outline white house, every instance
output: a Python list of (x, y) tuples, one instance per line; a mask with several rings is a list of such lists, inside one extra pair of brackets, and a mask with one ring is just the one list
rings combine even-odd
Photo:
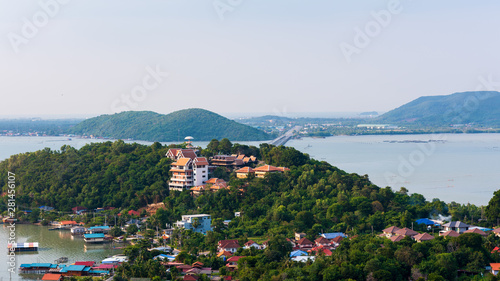
[(177, 221), (174, 225), (179, 228), (189, 229), (195, 232), (200, 232), (198, 233), (206, 234), (207, 232), (212, 230), (211, 223), (211, 216), (207, 214), (199, 214), (195, 215), (183, 215), (181, 221)]
[(245, 243), (243, 248), (246, 249), (248, 249), (252, 247), (256, 249), (260, 249), (261, 247), (260, 245), (255, 242), (251, 240), (249, 240), (249, 241)]

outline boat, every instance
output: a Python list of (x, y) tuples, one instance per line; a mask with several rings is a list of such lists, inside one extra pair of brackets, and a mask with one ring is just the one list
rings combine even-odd
[(6, 217), (2, 219), (3, 223), (5, 223), (16, 222), (17, 220), (16, 218)]
[(58, 263), (64, 263), (68, 262), (68, 257), (60, 257), (60, 258), (54, 261), (54, 263), (60, 264)]
[(125, 241), (124, 237), (122, 236), (116, 238), (115, 239), (114, 237), (113, 242), (118, 243), (124, 243)]

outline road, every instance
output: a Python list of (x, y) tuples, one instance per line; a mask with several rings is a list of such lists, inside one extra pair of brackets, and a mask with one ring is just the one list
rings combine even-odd
[(268, 143), (276, 146), (283, 145), (294, 136), (294, 134), (302, 129), (302, 126), (295, 126), (284, 134), (273, 140)]

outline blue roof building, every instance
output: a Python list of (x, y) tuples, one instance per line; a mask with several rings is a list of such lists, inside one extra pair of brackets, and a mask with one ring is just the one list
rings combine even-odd
[(308, 253), (304, 251), (300, 250), (295, 250), (297, 251), (293, 251), (290, 253), (290, 257), (303, 256), (308, 256)]
[(74, 272), (89, 272), (91, 269), (91, 267), (83, 265), (71, 265), (66, 267), (65, 267), (60, 271), (61, 273)]
[(440, 224), (433, 221), (427, 218), (424, 218), (416, 220), (417, 225), (418, 224), (422, 224), (436, 226), (440, 226)]

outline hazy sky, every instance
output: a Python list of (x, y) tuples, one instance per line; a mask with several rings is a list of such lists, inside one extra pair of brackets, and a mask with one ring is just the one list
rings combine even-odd
[(284, 114), (307, 112), (387, 111), (423, 95), (443, 95), (482, 88), (481, 79), (500, 81), (500, 1), (410, 1), (218, 0), (193, 1), (189, 0), (49, 0), (25, 1), (0, 0), (0, 116), (89, 115), (108, 114), (123, 110), (150, 110), (162, 113), (193, 107), (201, 107), (220, 113), (240, 113)]

